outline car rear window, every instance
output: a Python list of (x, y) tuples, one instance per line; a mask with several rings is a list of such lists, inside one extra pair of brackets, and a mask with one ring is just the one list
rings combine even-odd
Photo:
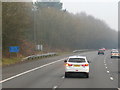
[(120, 53), (118, 52), (111, 52), (114, 53)]
[(98, 50), (101, 52), (103, 52), (103, 50)]
[(85, 62), (85, 59), (83, 58), (71, 58), (70, 57), (69, 62), (77, 62), (78, 63)]

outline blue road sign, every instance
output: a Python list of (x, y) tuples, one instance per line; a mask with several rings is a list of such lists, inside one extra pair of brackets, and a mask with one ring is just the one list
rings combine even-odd
[(21, 47), (17, 46), (12, 46), (10, 47), (9, 48), (9, 52), (19, 52), (19, 48)]

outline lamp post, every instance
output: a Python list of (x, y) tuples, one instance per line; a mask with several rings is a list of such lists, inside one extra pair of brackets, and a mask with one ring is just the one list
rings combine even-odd
[(35, 5), (34, 3), (33, 5), (33, 15), (34, 19), (33, 17), (34, 21), (34, 33), (33, 31), (34, 35), (34, 38), (35, 50), (39, 50), (42, 51), (43, 49), (43, 45), (39, 43), (42, 43), (38, 41), (38, 31), (36, 30), (39, 30), (37, 26), (39, 25), (37, 25), (39, 20), (37, 18), (39, 14), (39, 10), (38, 9)]

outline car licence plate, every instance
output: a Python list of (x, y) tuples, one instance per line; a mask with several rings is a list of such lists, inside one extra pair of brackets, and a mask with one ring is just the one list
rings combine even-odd
[(74, 67), (80, 67), (80, 65), (74, 65)]

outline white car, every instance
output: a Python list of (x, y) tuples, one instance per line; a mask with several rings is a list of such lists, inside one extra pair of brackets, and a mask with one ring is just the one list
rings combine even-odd
[(114, 52), (118, 51), (118, 49), (113, 49), (112, 48), (111, 53)]
[(68, 77), (70, 73), (77, 73), (75, 72), (81, 73), (85, 73), (86, 78), (89, 78), (89, 61), (86, 60), (88, 59), (84, 56), (69, 56), (71, 57), (67, 57), (69, 58), (63, 62), (65, 62), (65, 77)]
[(120, 54), (119, 51), (114, 51), (112, 52), (111, 53), (111, 58), (115, 57), (120, 58)]

